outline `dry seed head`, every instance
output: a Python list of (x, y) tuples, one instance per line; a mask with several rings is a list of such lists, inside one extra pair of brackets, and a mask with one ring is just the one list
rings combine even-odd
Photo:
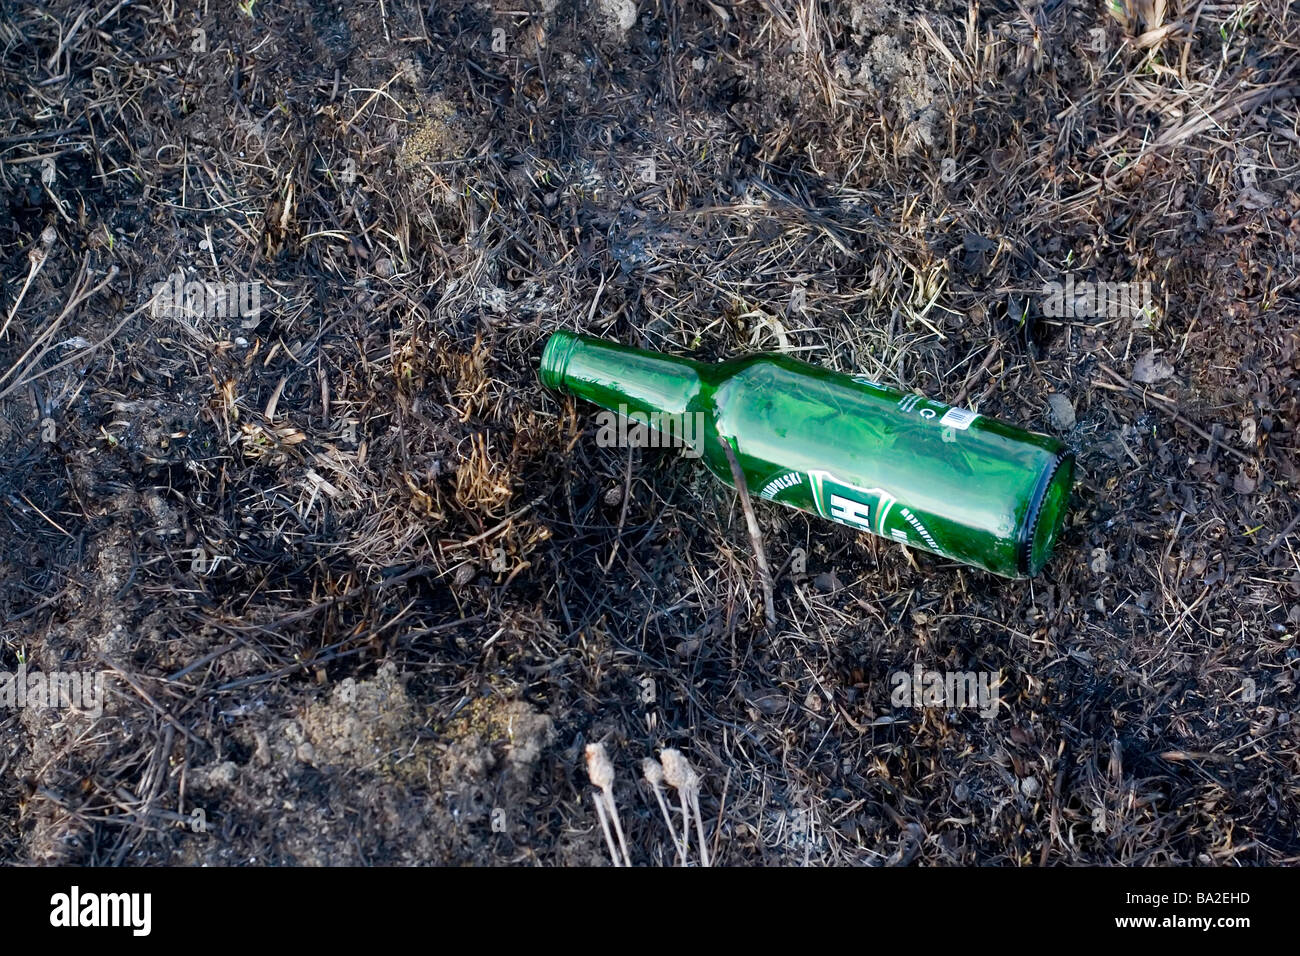
[(642, 769), (644, 778), (655, 788), (661, 787), (665, 781), (664, 771), (660, 763), (652, 757), (645, 757), (642, 762)]
[(678, 750), (670, 748), (662, 751), (661, 755), (664, 777), (671, 786), (679, 790), (689, 790), (696, 789), (698, 785), (698, 776), (689, 762)]
[(585, 754), (588, 774), (592, 783), (602, 790), (607, 791), (612, 787), (614, 780), (614, 770), (602, 743), (587, 744)]

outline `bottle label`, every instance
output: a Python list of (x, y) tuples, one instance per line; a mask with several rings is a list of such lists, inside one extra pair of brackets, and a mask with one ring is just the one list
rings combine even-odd
[(918, 545), (940, 554), (944, 553), (923, 520), (907, 506), (901, 505), (893, 495), (881, 488), (865, 488), (846, 483), (826, 471), (809, 471), (809, 478), (812, 488), (813, 502), (819, 515), (843, 524), (903, 543)]
[(801, 485), (805, 478), (799, 471), (785, 471), (770, 480), (762, 486), (759, 493), (760, 497), (767, 500), (773, 500), (781, 493), (791, 488)]
[(968, 409), (954, 408), (949, 409), (939, 421), (939, 425), (961, 430), (965, 430), (979, 418), (978, 414)]
[(814, 504), (819, 514), (832, 520), (881, 535), (886, 535), (885, 521), (897, 500), (883, 489), (875, 488), (868, 489), (842, 482), (828, 472), (822, 471), (810, 471), (809, 476), (812, 486)]
[[(968, 409), (958, 408), (934, 401), (912, 393), (906, 393), (898, 397), (896, 407), (905, 414), (914, 414), (927, 421), (937, 421), (941, 427), (964, 431), (980, 418), (979, 414)], [(889, 395), (900, 395), (887, 386), (864, 375), (852, 376), (852, 381)]]

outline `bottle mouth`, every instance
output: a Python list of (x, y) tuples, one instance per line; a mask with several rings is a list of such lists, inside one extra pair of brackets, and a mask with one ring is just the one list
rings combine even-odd
[(568, 366), (579, 340), (575, 334), (564, 331), (557, 331), (550, 336), (543, 351), (538, 372), (539, 379), (545, 387), (555, 390), (562, 390), (564, 386), (564, 377)]
[(1055, 461), (1044, 473), (1034, 493), (1019, 544), (1018, 562), (1020, 574), (1027, 576), (1035, 576), (1049, 559), (1064, 522), (1069, 498), (1073, 483), (1074, 457), (1072, 453), (1064, 449), (1058, 453)]

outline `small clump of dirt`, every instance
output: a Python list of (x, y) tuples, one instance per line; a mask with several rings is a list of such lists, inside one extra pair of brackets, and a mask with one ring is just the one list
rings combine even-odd
[(607, 35), (621, 41), (626, 39), (626, 35), (635, 25), (637, 21), (637, 5), (634, 0), (597, 0), (601, 23)]
[(880, 33), (871, 38), (866, 53), (856, 58), (848, 53), (841, 53), (834, 62), (835, 77), (846, 85), (875, 91), (886, 99), (891, 113), (900, 119), (903, 130), (900, 143), (900, 155), (909, 155), (919, 149), (934, 147), (938, 141), (938, 132), (942, 118), (941, 109), (942, 84), (933, 72), (933, 65), (925, 55), (913, 45), (892, 34)]
[[(374, 859), (408, 863), (498, 859), (501, 854), (527, 853), (532, 831), (528, 807), (545, 801), (534, 780), (537, 766), (556, 737), (553, 720), (526, 701), (491, 696), (473, 699), (439, 729), (433, 711), (414, 702), (395, 666), (386, 662), (367, 680), (345, 679), (293, 719), (240, 719), (232, 733), (243, 742), (244, 760), (224, 760), (189, 770), (187, 788), (192, 805), (213, 828), (273, 799), (292, 814), (277, 825), (274, 842), (260, 844), (257, 837), (220, 844), (191, 837), (183, 842), (191, 862), (249, 861), (269, 847), (276, 862), (308, 865), (359, 864)], [(351, 824), (345, 806), (365, 810)], [(340, 826), (352, 827), (351, 840), (336, 832)]]
[(375, 676), (367, 680), (343, 679), (326, 698), (309, 706), (299, 722), (287, 722), (284, 729), (296, 728), (285, 736), (296, 744), (295, 756), (314, 765), (376, 770), (383, 774), (393, 775), (417, 766), (431, 748), (431, 742), (417, 739), (420, 720), (392, 661), (380, 666)]
[(398, 165), (405, 170), (410, 170), (423, 164), (441, 162), (461, 156), (466, 145), (466, 135), (454, 106), (442, 96), (434, 95), (424, 103), (414, 127), (402, 141), (397, 154)]

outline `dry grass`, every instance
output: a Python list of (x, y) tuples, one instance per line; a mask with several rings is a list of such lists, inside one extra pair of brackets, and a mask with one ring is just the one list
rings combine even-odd
[[(238, 15), (192, 3), (52, 3), (0, 11), (0, 376), (3, 669), (102, 666), (116, 675), (103, 719), (50, 711), (0, 712), (0, 857), (36, 862), (609, 862), (582, 763), (587, 744), (604, 744), (631, 862), (673, 864), (679, 855), (640, 760), (669, 748), (690, 757), (712, 863), (1276, 863), (1297, 860), (1297, 454), (1300, 21), (1292, 4), (1035, 4), (751, 2), (684, 7), (645, 1), (628, 29), (621, 4), (423, 4), (400, 0), (308, 7), (260, 1)], [(707, 359), (779, 348), (1049, 431), (1048, 394), (1068, 397), (1082, 476), (1063, 548), (1039, 580), (1008, 583), (756, 502), (778, 626), (769, 634), (750, 536), (738, 501), (685, 459), (595, 446), (590, 411), (542, 391), (533, 374), (544, 336), (563, 327)], [(887, 674), (913, 665), (1002, 672), (1002, 716), (890, 708)], [(1150, 282), (1156, 306), (1145, 318), (1061, 319), (1041, 315), (1038, 290), (1068, 271), (1084, 280)], [(154, 315), (152, 287), (178, 270), (197, 280), (262, 282), (260, 319)], [(344, 681), (363, 682), (370, 730), (346, 722)], [(321, 714), (350, 726), (365, 747), (323, 748)], [(1173, 370), (1158, 383), (1138, 383), (1133, 366), (1151, 352)]]

